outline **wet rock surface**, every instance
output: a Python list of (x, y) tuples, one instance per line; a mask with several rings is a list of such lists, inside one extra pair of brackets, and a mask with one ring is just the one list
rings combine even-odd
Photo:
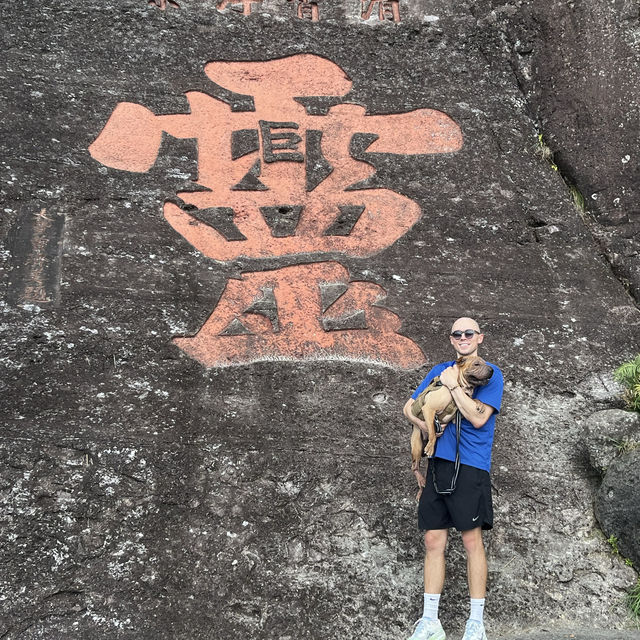
[[(409, 469), (408, 428), (401, 416), (403, 403), (432, 364), (450, 357), (446, 335), (453, 319), (464, 313), (478, 317), (487, 335), (482, 354), (501, 366), (507, 382), (495, 445), (493, 474), (496, 526), (486, 537), (491, 572), (486, 626), (498, 637), (523, 629), (558, 629), (557, 638), (568, 628), (621, 629), (608, 638), (633, 638), (623, 598), (638, 576), (606, 543), (592, 508), (602, 477), (591, 465), (585, 435), (589, 415), (620, 403), (610, 372), (637, 352), (640, 312), (618, 274), (600, 254), (599, 242), (574, 206), (564, 181), (539, 154), (536, 126), (495, 27), (467, 3), (401, 3), (403, 22), (361, 18), (359, 3), (319, 3), (320, 21), (297, 19), (293, 2), (264, 2), (246, 16), (230, 7), (219, 13), (213, 1), (166, 3), (166, 11), (138, 0), (30, 3), (26, 1), (0, 5), (3, 44), (0, 217), (2, 463), (0, 469), (1, 636), (8, 638), (297, 638), (404, 637), (421, 610), (422, 547), (415, 520), (414, 481)], [(399, 193), (421, 206), (421, 218), (396, 242), (372, 256), (244, 258), (225, 263), (205, 258), (163, 219), (162, 202), (194, 187), (199, 168), (196, 142), (164, 135), (157, 161), (148, 172), (117, 171), (93, 160), (88, 151), (119, 102), (139, 103), (157, 115), (187, 113), (186, 91), (218, 92), (202, 71), (213, 60), (262, 61), (304, 52), (331, 59), (354, 83), (347, 99), (378, 115), (437, 108), (460, 126), (465, 144), (457, 153), (417, 156), (367, 152), (362, 138), (348, 151), (376, 169), (369, 186)], [(383, 305), (403, 321), (399, 332), (421, 347), (426, 366), (404, 370), (370, 358), (264, 361), (208, 369), (176, 347), (173, 338), (195, 335), (216, 307), (229, 280), (254, 272), (323, 260), (339, 260), (354, 282), (373, 282), (385, 291)], [(468, 612), (464, 558), (458, 534), (452, 534), (441, 616), (448, 628), (463, 627)], [(251, 108), (246, 96), (224, 94), (234, 114)]]

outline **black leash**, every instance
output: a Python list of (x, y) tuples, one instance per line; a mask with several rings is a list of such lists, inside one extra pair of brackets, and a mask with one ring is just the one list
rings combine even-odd
[(461, 427), (461, 415), (459, 410), (455, 413), (456, 437), (456, 457), (454, 465), (454, 473), (451, 482), (451, 486), (447, 489), (439, 490), (438, 487), (436, 478), (435, 459), (432, 459), (433, 463), (433, 480), (435, 492), (441, 495), (451, 495), (455, 490), (460, 467), (460, 449)]

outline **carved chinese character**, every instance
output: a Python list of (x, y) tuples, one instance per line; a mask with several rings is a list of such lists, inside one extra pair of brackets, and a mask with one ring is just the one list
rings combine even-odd
[[(366, 180), (375, 170), (351, 152), (355, 141), (363, 141), (368, 151), (400, 154), (451, 153), (462, 147), (461, 129), (446, 114), (428, 109), (381, 116), (368, 115), (365, 107), (352, 103), (334, 104), (352, 88), (342, 69), (324, 57), (302, 54), (267, 62), (213, 62), (206, 65), (205, 72), (219, 87), (253, 98), (252, 110), (234, 112), (225, 101), (203, 92), (188, 92), (189, 113), (157, 116), (141, 105), (120, 102), (89, 152), (103, 164), (120, 169), (145, 172), (155, 164), (164, 132), (178, 138), (197, 139), (199, 169), (196, 190), (178, 193), (178, 201), (164, 203), (165, 220), (192, 245), (214, 261), (231, 262), (242, 257), (268, 259), (289, 256), (306, 263), (314, 256), (333, 255), (370, 256), (393, 244), (421, 217), (421, 209), (414, 201), (389, 189), (367, 188)], [(200, 345), (188, 352), (200, 354), (219, 348), (221, 338), (256, 335), (255, 324), (269, 322), (270, 346), (259, 353), (289, 354), (287, 345), (274, 343), (284, 341), (282, 313), (292, 314), (295, 339), (287, 333), (288, 343), (315, 341), (317, 351), (329, 349), (321, 331), (356, 331), (360, 337), (344, 344), (366, 344), (372, 347), (371, 358), (387, 353), (380, 341), (395, 345), (388, 332), (377, 333), (374, 342), (363, 341), (362, 333), (372, 331), (365, 307), (347, 309), (344, 316), (319, 319), (307, 304), (306, 320), (317, 328), (312, 332), (304, 327), (303, 314), (284, 307), (298, 304), (293, 295), (282, 297), (281, 292), (299, 287), (306, 297), (318, 296), (318, 272), (303, 264), (270, 273), (268, 282), (258, 273), (248, 274), (244, 283), (229, 283), (235, 299), (241, 300), (238, 287), (261, 288), (262, 298), (243, 299), (243, 310), (234, 309), (232, 318), (225, 316), (223, 301), (194, 341), (179, 339), (180, 346)], [(332, 97), (330, 108), (317, 108), (318, 96)], [(209, 329), (214, 318), (225, 317), (226, 326)], [(396, 363), (415, 362), (397, 352)], [(363, 358), (361, 350), (354, 348), (353, 355)], [(363, 291), (365, 282), (351, 288)], [(396, 326), (387, 313), (389, 327)], [(223, 361), (206, 357), (203, 362)], [(305, 355), (314, 350), (307, 344)]]
[[(148, 171), (155, 162), (164, 131), (178, 138), (198, 139), (199, 165), (198, 183), (207, 189), (178, 194), (184, 203), (183, 207), (167, 201), (163, 211), (168, 222), (192, 244), (212, 259), (225, 262), (244, 257), (260, 258), (307, 253), (341, 253), (358, 256), (371, 256), (394, 243), (419, 219), (421, 212), (415, 201), (389, 190), (358, 187), (375, 171), (368, 163), (354, 158), (350, 151), (354, 139), (366, 135), (371, 141), (367, 151), (406, 154), (456, 152), (463, 142), (459, 127), (444, 113), (427, 109), (383, 116), (367, 115), (366, 108), (356, 104), (338, 104), (319, 115), (305, 108), (296, 98), (348, 93), (352, 84), (336, 64), (314, 55), (303, 54), (269, 62), (213, 62), (204, 67), (208, 76), (218, 84), (234, 92), (253, 96), (255, 111), (234, 112), (222, 101), (202, 92), (188, 92), (189, 114), (158, 116), (140, 105), (120, 102), (98, 139), (89, 147), (92, 156), (106, 165), (132, 171)], [(217, 216), (218, 222), (205, 222)]]
[(287, 0), (290, 2), (294, 2), (297, 4), (296, 11), (297, 18), (315, 21), (319, 21), (319, 15), (318, 0)]
[(326, 262), (293, 266), (277, 270), (245, 274), (242, 279), (229, 281), (213, 313), (195, 337), (174, 339), (180, 348), (206, 366), (223, 366), (272, 359), (300, 359), (336, 356), (383, 361), (409, 368), (424, 364), (424, 357), (418, 346), (409, 339), (396, 333), (401, 324), (398, 316), (378, 305), (385, 294), (380, 286), (366, 282), (350, 282), (348, 271), (337, 262)]
[(245, 16), (251, 14), (255, 5), (260, 4), (263, 0), (219, 0), (217, 7), (217, 9), (221, 11), (229, 7), (235, 11), (241, 11)]
[(378, 17), (380, 21), (389, 20), (395, 22), (400, 22), (399, 0), (361, 0), (362, 6), (362, 11), (361, 15), (364, 20), (368, 20), (376, 7), (378, 11)]

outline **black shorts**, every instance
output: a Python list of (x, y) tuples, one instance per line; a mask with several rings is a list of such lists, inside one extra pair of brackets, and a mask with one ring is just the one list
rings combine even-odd
[(451, 495), (440, 495), (434, 490), (433, 471), (435, 466), (438, 487), (441, 491), (450, 487), (455, 465), (447, 460), (434, 458), (429, 460), (425, 487), (422, 493), (418, 508), (418, 522), (420, 530), (448, 529), (454, 526), (459, 532), (481, 527), (486, 530), (493, 528), (493, 513), (490, 476), (487, 471), (461, 464), (455, 490)]

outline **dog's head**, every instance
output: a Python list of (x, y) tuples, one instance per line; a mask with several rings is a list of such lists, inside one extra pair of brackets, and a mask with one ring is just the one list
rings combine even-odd
[(466, 387), (473, 387), (486, 385), (493, 374), (493, 369), (481, 358), (477, 356), (465, 356), (458, 358), (456, 363), (459, 371), (459, 385)]

